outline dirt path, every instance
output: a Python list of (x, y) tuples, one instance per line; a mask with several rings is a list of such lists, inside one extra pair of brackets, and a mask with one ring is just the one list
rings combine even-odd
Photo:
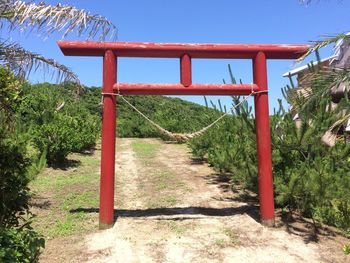
[(256, 202), (240, 201), (238, 193), (232, 192), (227, 178), (214, 172), (204, 164), (192, 163), (185, 145), (167, 144), (151, 139), (119, 139), (120, 144), (117, 149), (116, 174), (116, 211), (117, 219), (114, 228), (87, 235), (84, 242), (88, 262), (255, 262), (341, 262), (350, 261), (349, 257), (342, 254), (341, 245), (349, 240), (324, 231), (315, 238), (307, 222), (295, 222), (287, 227), (279, 219), (277, 228), (264, 228), (258, 222), (258, 210)]

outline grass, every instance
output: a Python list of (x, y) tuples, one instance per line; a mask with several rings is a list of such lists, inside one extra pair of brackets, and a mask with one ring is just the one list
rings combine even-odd
[(230, 228), (224, 228), (223, 232), (224, 232), (225, 235), (229, 238), (229, 242), (228, 245), (232, 245), (235, 246), (240, 244), (238, 243), (240, 243), (236, 232)]
[(60, 208), (64, 210), (71, 210), (75, 208), (84, 207), (98, 207), (99, 203), (99, 199), (98, 192), (94, 191), (88, 191), (80, 193), (73, 192), (62, 198)]
[(99, 202), (99, 174), (96, 172), (99, 168), (99, 159), (91, 155), (73, 154), (69, 157), (79, 161), (79, 167), (69, 168), (64, 170), (47, 168), (31, 183), (31, 189), (35, 194), (34, 200), (36, 204), (44, 201), (49, 202), (49, 206), (44, 208), (36, 207), (33, 212), (38, 215), (34, 218), (33, 226), (38, 232), (49, 238), (53, 238), (63, 236), (69, 236), (98, 230), (98, 217), (97, 213), (76, 212), (75, 209), (84, 208), (98, 208)]
[(100, 163), (100, 160), (94, 157), (90, 156), (83, 156), (83, 158), (80, 158), (81, 162), (83, 166), (88, 166), (99, 167)]
[(227, 243), (225, 239), (215, 239), (214, 244), (219, 247), (222, 248), (226, 247), (227, 245)]
[(176, 205), (179, 201), (179, 200), (176, 196), (169, 193), (161, 195), (159, 195), (155, 197), (151, 197), (147, 202), (147, 207), (152, 208), (156, 208), (167, 207)]
[(79, 174), (68, 174), (68, 175), (64, 173), (56, 174), (48, 173), (50, 174), (39, 176), (34, 181), (32, 185), (32, 189), (39, 190), (61, 190), (62, 188), (76, 184), (83, 184), (95, 182), (99, 180), (99, 174), (95, 173)]
[(163, 221), (159, 222), (159, 224), (161, 227), (165, 227), (173, 233), (178, 237), (180, 237), (184, 235), (187, 229), (186, 230), (185, 226), (181, 225), (182, 224), (176, 221), (168, 220), (167, 221)]
[(138, 157), (145, 158), (149, 158), (155, 155), (155, 154), (160, 147), (160, 144), (155, 144), (142, 142), (139, 140), (134, 140), (132, 143), (132, 148)]
[(156, 189), (157, 191), (161, 191), (170, 188), (172, 185), (170, 183), (172, 175), (170, 172), (166, 171), (160, 171), (153, 173), (152, 176), (153, 177), (155, 181)]
[(132, 143), (132, 148), (141, 162), (142, 166), (142, 172), (148, 175), (144, 177), (145, 180), (137, 182), (140, 192), (148, 192), (153, 193), (147, 197), (146, 203), (148, 207), (153, 208), (175, 206), (179, 201), (179, 197), (177, 192), (183, 188), (185, 188), (185, 184), (180, 181), (176, 178), (174, 173), (162, 164), (155, 158), (159, 150), (161, 150), (162, 145), (158, 143), (154, 143), (146, 141), (134, 140)]
[(344, 244), (342, 248), (342, 250), (345, 255), (349, 255), (350, 253), (350, 244), (348, 245), (349, 244)]
[[(230, 228), (224, 228), (221, 233), (217, 233), (222, 235), (222, 237), (222, 238), (215, 239), (212, 244), (220, 248), (232, 247), (239, 246), (240, 244), (239, 238), (236, 232)], [(221, 234), (225, 234), (223, 235)]]

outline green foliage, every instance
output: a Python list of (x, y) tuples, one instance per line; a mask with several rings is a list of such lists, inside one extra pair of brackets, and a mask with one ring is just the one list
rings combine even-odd
[(30, 165), (30, 159), (28, 156), (28, 149), (26, 140), (21, 135), (17, 128), (17, 121), (15, 117), (16, 106), (20, 101), (21, 82), (15, 78), (6, 68), (0, 68), (0, 136), (0, 262), (33, 262), (37, 261), (40, 250), (44, 245), (44, 240), (34, 231), (30, 227), (30, 222), (27, 218), (31, 216), (29, 209), (30, 192), (28, 186), (31, 179), (28, 172)]
[[(291, 212), (296, 211), (321, 222), (336, 226), (344, 231), (345, 235), (350, 236), (350, 146), (344, 139), (338, 141), (334, 147), (329, 147), (321, 143), (321, 138), (344, 113), (349, 111), (347, 98), (343, 98), (336, 109), (331, 110), (331, 98), (329, 89), (337, 76), (333, 74), (317, 74), (312, 83), (310, 95), (306, 97), (296, 94), (292, 89), (287, 87), (284, 91), (287, 99), (293, 106), (294, 111), (285, 111), (280, 100), (280, 107), (270, 119), (272, 129), (271, 133), (275, 199), (276, 203), (279, 207), (286, 208)], [(257, 161), (254, 117), (249, 107), (246, 103), (241, 106), (217, 128), (211, 130), (202, 137), (189, 142), (193, 155), (208, 158), (209, 164), (219, 171), (232, 174), (232, 181), (243, 184), (247, 188), (257, 192)], [(301, 127), (297, 128), (293, 118), (297, 111), (301, 120)], [(241, 100), (234, 96), (232, 105), (236, 105)]]
[[(29, 208), (28, 203), (30, 196), (28, 187), (29, 179), (26, 175), (26, 171), (28, 164), (28, 160), (25, 156), (26, 150), (24, 141), (21, 141), (17, 134), (15, 134), (2, 125), (0, 127), (0, 205), (0, 227), (14, 226), (18, 226), (23, 216), (27, 214)], [(5, 123), (4, 118), (1, 113), (0, 118), (1, 123)]]
[[(79, 82), (76, 75), (63, 65), (55, 61), (24, 49), (18, 44), (0, 38), (1, 64), (7, 66), (0, 68), (0, 220), (0, 262), (37, 262), (40, 250), (44, 245), (44, 240), (30, 228), (30, 221), (23, 217), (29, 214), (29, 194), (28, 183), (46, 164), (46, 157), (50, 164), (62, 160), (71, 151), (83, 151), (89, 148), (95, 143), (98, 130), (97, 118), (91, 115), (87, 109), (78, 105), (71, 99), (67, 105), (68, 109), (61, 110), (63, 104), (58, 105), (58, 101), (66, 103), (69, 87), (65, 86), (64, 92), (50, 91), (48, 86), (41, 88), (39, 92), (32, 87), (25, 89), (23, 95), (22, 84), (23, 80), (15, 78), (12, 73), (25, 77), (40, 68), (49, 73), (55, 73), (48, 69), (56, 70), (58, 80), (69, 79)], [(0, 1), (1, 29), (5, 25), (9, 26), (10, 31), (17, 29), (22, 31), (27, 29), (50, 33), (64, 29), (65, 35), (76, 29), (79, 36), (87, 32), (90, 38), (100, 34), (102, 39), (116, 29), (114, 25), (102, 16), (90, 16), (89, 13), (71, 6), (51, 6), (44, 3), (37, 4), (18, 1)]]
[(0, 111), (7, 114), (9, 117), (14, 110), (14, 105), (15, 105), (19, 102), (20, 98), (20, 94), (21, 82), (17, 79), (10, 73), (9, 69), (4, 67), (0, 67)]
[[(173, 132), (193, 132), (212, 122), (218, 115), (217, 111), (203, 107), (194, 103), (184, 101), (177, 98), (173, 98), (160, 96), (134, 96), (127, 98), (131, 103), (147, 116), (164, 128)], [(117, 125), (117, 135), (120, 137), (159, 137), (160, 135), (158, 130), (154, 128), (151, 124), (128, 106), (124, 101), (119, 99), (117, 107), (118, 112)]]
[(6, 228), (0, 227), (0, 262), (22, 263), (29, 262), (27, 263), (38, 262), (38, 258), (40, 253), (40, 249), (45, 247), (45, 243), (44, 239), (35, 232), (35, 231), (28, 227), (24, 228)]
[(350, 245), (346, 244), (344, 246), (343, 244), (342, 250), (345, 255), (349, 255), (350, 253)]
[(86, 103), (82, 103), (80, 99), (75, 97), (74, 88), (70, 83), (66, 83), (60, 86), (44, 83), (45, 84), (29, 85), (23, 89), (23, 99), (17, 111), (20, 121), (23, 130), (27, 131), (27, 137), (37, 148), (41, 154), (46, 153), (47, 160), (50, 165), (63, 162), (68, 154), (72, 152), (82, 152), (89, 149), (94, 146), (100, 131), (100, 121), (97, 113), (94, 115), (90, 113), (91, 110), (86, 107)]

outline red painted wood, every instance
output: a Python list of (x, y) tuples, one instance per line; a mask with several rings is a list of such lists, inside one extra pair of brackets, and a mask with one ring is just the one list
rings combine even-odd
[(180, 81), (183, 86), (188, 87), (192, 84), (192, 72), (191, 59), (189, 55), (186, 54), (182, 56), (180, 60)]
[[(110, 228), (114, 223), (114, 188), (115, 166), (115, 145), (116, 113), (116, 97), (112, 95), (111, 96), (105, 95), (103, 98), (102, 133), (101, 158), (101, 167), (100, 190), (100, 201), (99, 224), (101, 229)], [(103, 92), (108, 93), (112, 93), (114, 83), (116, 83), (116, 75), (117, 71), (116, 64), (116, 59), (114, 53), (110, 50), (106, 50), (103, 61)]]
[(192, 58), (220, 58), (253, 59), (259, 51), (264, 52), (267, 59), (296, 59), (306, 52), (309, 47), (308, 45), (293, 45), (261, 44), (190, 44), (170, 43), (126, 42), (104, 42), (82, 41), (57, 41), (58, 44), (64, 54), (70, 56), (103, 56), (106, 50), (114, 50), (116, 57), (148, 57), (171, 58), (181, 58), (185, 53)]
[[(269, 120), (268, 97), (268, 93), (261, 93), (256, 95), (254, 100), (255, 104), (256, 128), (257, 151), (258, 159), (258, 173), (259, 191), (260, 213), (262, 224), (270, 226), (274, 226), (274, 203), (273, 188), (272, 165), (271, 150), (270, 127)], [(266, 57), (263, 52), (259, 52), (253, 61), (253, 73), (254, 83), (258, 85), (261, 90), (268, 90)]]
[(254, 84), (193, 84), (187, 87), (186, 87), (181, 84), (141, 84), (119, 83), (115, 83), (114, 86), (115, 93), (119, 93), (122, 95), (249, 95), (252, 91), (259, 91), (259, 87)]
[[(100, 227), (105, 228), (113, 225), (114, 215), (114, 180), (115, 156), (116, 97), (112, 93), (119, 92), (123, 95), (247, 95), (251, 93), (252, 87), (254, 91), (267, 91), (267, 72), (266, 59), (294, 59), (300, 57), (308, 50), (309, 46), (305, 45), (233, 44), (187, 44), (153, 43), (108, 42), (70, 41), (58, 41), (59, 46), (65, 55), (76, 56), (104, 56), (103, 69), (103, 86), (104, 98), (102, 132), (101, 179), (100, 194)], [(262, 223), (269, 226), (274, 225), (274, 210), (273, 187), (270, 135), (268, 103), (268, 93), (264, 92), (255, 95), (256, 136), (257, 144), (260, 207), (260, 214)], [(181, 84), (136, 84), (116, 83), (116, 57), (148, 57), (171, 58), (180, 58)], [(218, 58), (253, 59), (254, 85), (244, 84), (240, 85), (222, 84), (192, 84), (191, 63), (191, 58)]]

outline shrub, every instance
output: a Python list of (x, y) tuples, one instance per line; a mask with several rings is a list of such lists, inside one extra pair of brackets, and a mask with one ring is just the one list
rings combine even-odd
[[(44, 247), (44, 239), (31, 229), (28, 219), (31, 215), (29, 208), (30, 193), (28, 186), (30, 179), (27, 172), (29, 164), (29, 160), (26, 156), (26, 144), (14, 130), (9, 131), (3, 124), (0, 127), (0, 216), (0, 262), (36, 262), (40, 253), (40, 249)], [(4, 118), (1, 113), (1, 123), (3, 123)]]
[(32, 215), (29, 211), (29, 205), (30, 195), (28, 185), (31, 179), (28, 173), (28, 168), (30, 164), (30, 159), (27, 152), (27, 141), (23, 134), (19, 132), (15, 115), (15, 111), (20, 101), (21, 82), (17, 79), (5, 68), (0, 68), (0, 166), (0, 262), (34, 262), (38, 257), (40, 250), (44, 245), (44, 240), (30, 228), (30, 221), (27, 219)]
[[(19, 225), (20, 216), (24, 215), (29, 211), (28, 203), (30, 196), (28, 187), (29, 179), (26, 175), (26, 170), (29, 163), (27, 158), (25, 157), (26, 149), (25, 143), (20, 139), (18, 135), (13, 133), (13, 131), (9, 132), (5, 126), (1, 124), (0, 129), (0, 205), (0, 226), (15, 226)], [(1, 123), (4, 123), (4, 117), (0, 115)]]
[[(350, 163), (349, 159), (350, 153), (350, 145), (341, 140), (333, 147), (329, 147), (321, 143), (321, 138), (329, 128), (348, 108), (348, 101), (341, 101), (338, 105), (337, 109), (330, 111), (331, 96), (313, 96), (309, 103), (304, 97), (297, 98), (299, 100), (293, 102), (293, 106), (298, 108), (298, 112), (302, 122), (301, 128), (297, 128), (293, 119), (293, 113), (285, 111), (280, 100), (280, 107), (270, 119), (271, 125), (271, 135), (275, 198), (277, 206), (288, 209), (291, 213), (295, 211), (324, 223), (336, 226), (343, 230), (346, 235), (350, 236)], [(202, 137), (191, 141), (189, 145), (194, 155), (207, 156), (209, 164), (219, 171), (232, 173), (232, 182), (239, 182), (249, 189), (257, 192), (257, 166), (254, 117), (251, 113), (247, 104), (243, 104), (233, 116), (229, 117), (218, 127), (213, 129)], [(319, 94), (318, 90), (326, 90), (327, 85), (333, 83), (329, 76), (319, 76), (311, 86), (314, 94)], [(291, 95), (290, 90), (286, 89), (284, 94)], [(238, 104), (235, 97), (232, 104)]]
[(29, 262), (27, 263), (38, 262), (39, 257), (41, 248), (44, 248), (45, 244), (45, 240), (29, 227), (21, 228), (6, 228), (0, 227), (0, 262), (22, 263)]
[(39, 151), (41, 156), (42, 153), (46, 153), (47, 162), (51, 165), (63, 162), (69, 153), (74, 152), (81, 152), (89, 149), (94, 146), (100, 131), (100, 121), (97, 112), (94, 116), (80, 99), (76, 98), (70, 83), (66, 83), (60, 86), (44, 83), (25, 87), (24, 92), (24, 97), (17, 111), (22, 128), (27, 134), (28, 140), (32, 142)]
[(97, 137), (98, 126), (97, 121), (95, 118), (87, 116), (85, 119), (83, 115), (73, 117), (68, 115), (57, 113), (51, 121), (40, 126), (36, 127), (36, 129), (33, 133), (33, 140), (41, 152), (46, 152), (47, 160), (49, 164), (62, 163), (70, 152), (81, 152), (90, 148), (95, 145)]

